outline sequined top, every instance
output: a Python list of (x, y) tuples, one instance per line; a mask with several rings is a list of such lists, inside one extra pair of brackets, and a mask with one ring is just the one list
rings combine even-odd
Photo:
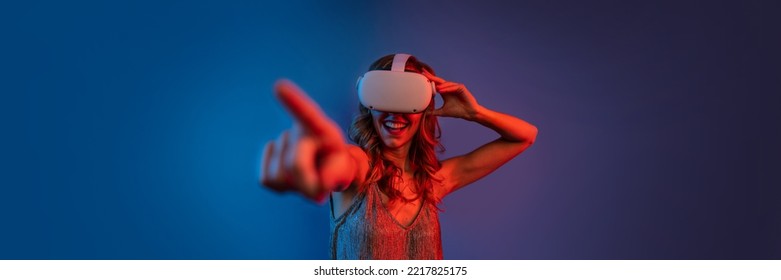
[(378, 186), (374, 184), (361, 193), (357, 194), (349, 208), (340, 217), (334, 217), (333, 198), (330, 199), (331, 213), (330, 255), (332, 259), (381, 259), (385, 260), (402, 259), (443, 259), (440, 226), (437, 208), (432, 203), (428, 203), (424, 198), (419, 212), (410, 225), (405, 227), (394, 218), (382, 202)]

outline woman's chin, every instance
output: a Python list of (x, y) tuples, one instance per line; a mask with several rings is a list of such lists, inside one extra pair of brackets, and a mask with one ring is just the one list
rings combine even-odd
[(396, 141), (385, 141), (384, 143), (385, 148), (390, 149), (396, 149), (400, 147), (402, 145)]
[(399, 139), (384, 139), (385, 148), (390, 149), (397, 149), (402, 147), (405, 143)]
[(387, 149), (399, 149), (403, 147), (411, 141), (412, 137), (410, 128), (406, 128), (399, 130), (392, 130), (382, 127), (382, 132), (381, 130), (380, 136)]

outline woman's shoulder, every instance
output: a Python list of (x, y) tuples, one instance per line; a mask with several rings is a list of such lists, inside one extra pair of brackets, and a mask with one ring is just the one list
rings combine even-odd
[(366, 152), (362, 147), (352, 144), (348, 144), (348, 151), (356, 160), (360, 160), (368, 162), (369, 158), (368, 154)]
[(348, 151), (355, 161), (356, 162), (359, 174), (365, 175), (366, 172), (368, 172), (369, 166), (371, 161), (368, 154), (362, 147), (355, 145), (350, 144), (348, 147)]
[(350, 187), (346, 191), (355, 193), (364, 183), (370, 167), (370, 161), (367, 153), (360, 147), (355, 145), (349, 144), (348, 147), (348, 152), (354, 160), (356, 167), (356, 173), (352, 183)]

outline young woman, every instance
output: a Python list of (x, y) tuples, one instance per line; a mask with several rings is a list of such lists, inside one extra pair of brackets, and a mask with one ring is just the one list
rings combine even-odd
[[(420, 113), (393, 113), (374, 110), (359, 105), (359, 113), (349, 129), (349, 135), (354, 145), (347, 143), (341, 129), (302, 91), (289, 81), (279, 81), (275, 86), (276, 95), (296, 120), (296, 124), (288, 131), (283, 132), (276, 141), (265, 144), (260, 183), (277, 191), (297, 191), (314, 200), (321, 201), (328, 195), (331, 209), (331, 233), (330, 250), (332, 259), (442, 259), (441, 239), (437, 204), (447, 195), (485, 176), (525, 150), (534, 142), (537, 134), (536, 127), (518, 118), (482, 107), (463, 84), (447, 81), (435, 75), (432, 68), (413, 57), (408, 58), (404, 70), (422, 75), (434, 83), (444, 102), (443, 107), (436, 109), (433, 97), (426, 110)], [(440, 147), (438, 117), (451, 117), (479, 123), (497, 132), (501, 136), (467, 154), (440, 161), (436, 156), (436, 149)], [(387, 55), (374, 62), (368, 70), (390, 70), (395, 55)]]

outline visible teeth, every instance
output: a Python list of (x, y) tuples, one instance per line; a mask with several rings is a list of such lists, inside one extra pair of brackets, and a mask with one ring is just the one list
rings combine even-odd
[(390, 128), (397, 129), (403, 128), (407, 126), (407, 124), (403, 123), (397, 123), (389, 121), (384, 122), (384, 124), (385, 126)]

